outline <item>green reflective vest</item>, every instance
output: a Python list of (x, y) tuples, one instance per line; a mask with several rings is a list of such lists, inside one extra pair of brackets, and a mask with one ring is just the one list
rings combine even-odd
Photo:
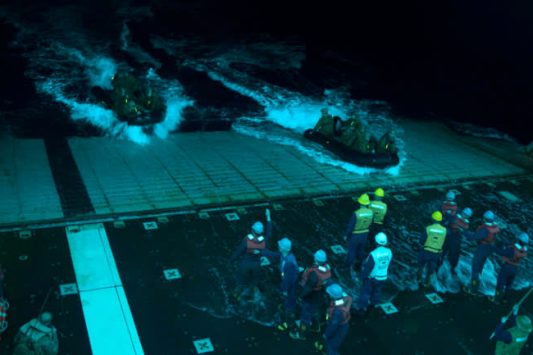
[(499, 340), (496, 344), (495, 353), (497, 355), (516, 355), (520, 354), (521, 349), (527, 341), (529, 333), (515, 326), (507, 331), (512, 335), (512, 341), (509, 345)]
[(354, 234), (367, 233), (369, 230), (369, 226), (371, 225), (373, 218), (373, 213), (371, 209), (364, 207), (360, 208), (354, 212), (356, 216), (356, 223), (353, 229), (352, 233)]
[(446, 237), (446, 228), (437, 223), (435, 223), (426, 227), (426, 231), (427, 237), (426, 241), (424, 245), (424, 250), (436, 253), (440, 253)]
[(369, 207), (373, 212), (374, 223), (379, 224), (383, 224), (387, 211), (387, 204), (381, 201), (372, 201), (369, 206)]

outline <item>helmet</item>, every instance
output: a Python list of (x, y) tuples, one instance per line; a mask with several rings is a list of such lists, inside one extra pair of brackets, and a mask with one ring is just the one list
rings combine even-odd
[(50, 325), (52, 321), (53, 317), (51, 313), (49, 312), (43, 312), (39, 317), (39, 322), (45, 325)]
[(486, 221), (490, 222), (494, 220), (495, 216), (493, 212), (489, 210), (490, 211), (486, 211), (483, 215), (483, 217)]
[(518, 327), (519, 328), (524, 331), (528, 332), (528, 333), (532, 331), (533, 329), (532, 323), (530, 318), (529, 317), (524, 315), (521, 315), (516, 318), (516, 323)]
[(452, 191), (448, 191), (446, 195), (446, 200), (451, 201), (455, 200), (456, 194)]
[(366, 194), (359, 195), (361, 196), (358, 199), (358, 203), (362, 204), (360, 205), (365, 205), (365, 206), (369, 204), (370, 203), (370, 199), (368, 194), (364, 193)]
[(278, 246), (280, 251), (290, 252), (292, 245), (291, 241), (287, 238), (286, 237), (278, 241)]
[(381, 188), (377, 188), (374, 193), (375, 196), (380, 197), (384, 197), (384, 190)]
[(470, 218), (471, 217), (473, 213), (471, 209), (467, 207), (462, 210), (462, 213), (463, 217), (468, 218)]
[(262, 223), (258, 221), (252, 225), (252, 231), (256, 234), (262, 234), (264, 230), (264, 227)]
[(517, 238), (523, 244), (527, 245), (529, 242), (529, 238), (528, 234), (523, 232), (524, 233), (520, 233)]
[(314, 253), (314, 259), (316, 263), (321, 264), (327, 262), (327, 256), (325, 251), (321, 249)]
[(436, 222), (441, 222), (443, 218), (442, 213), (440, 211), (437, 211), (433, 212), (431, 216), (433, 220), (438, 221)]
[(326, 291), (332, 298), (337, 299), (342, 298), (343, 294), (343, 292), (342, 287), (335, 283), (333, 283), (326, 288)]
[(387, 243), (387, 237), (385, 233), (381, 232), (377, 234), (376, 234), (375, 238), (375, 242), (379, 245), (386, 245)]

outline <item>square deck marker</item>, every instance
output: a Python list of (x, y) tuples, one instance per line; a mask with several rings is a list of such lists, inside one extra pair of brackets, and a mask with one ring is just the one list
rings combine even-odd
[(455, 189), (450, 189), (452, 190), (448, 190), (452, 192), (457, 196), (461, 195), (461, 192), (459, 190)]
[(322, 200), (318, 199), (314, 199), (312, 200), (314, 205), (319, 207), (324, 206), (324, 202)]
[(78, 293), (77, 285), (75, 283), (71, 283), (69, 284), (63, 284), (59, 286), (61, 296), (64, 296), (76, 294)]
[(209, 219), (209, 217), (210, 217), (208, 212), (199, 212), (198, 215), (199, 218), (204, 219)]
[(157, 218), (157, 223), (164, 224), (169, 223), (169, 218), (166, 216), (161, 216)]
[(152, 221), (148, 222), (144, 222), (143, 225), (145, 230), (153, 230), (158, 229), (158, 226), (156, 222)]
[(229, 221), (236, 221), (240, 219), (238, 214), (234, 212), (233, 213), (229, 213), (225, 214), (226, 219)]
[(242, 207), (241, 208), (237, 208), (237, 214), (243, 215), (247, 214), (247, 212), (246, 208)]
[(167, 270), (163, 270), (164, 275), (166, 280), (171, 280), (180, 279), (181, 277), (181, 275), (178, 269), (165, 269)]
[(273, 209), (276, 210), (283, 210), (284, 208), (282, 204), (274, 203), (272, 206)]
[(19, 232), (19, 238), (22, 239), (29, 239), (32, 235), (32, 234), (31, 230), (24, 230)]
[(201, 339), (193, 341), (193, 343), (198, 354), (206, 353), (215, 351), (214, 350), (214, 348), (209, 337), (204, 339)]
[(269, 259), (265, 257), (261, 257), (261, 264), (259, 265), (264, 266), (269, 266), (271, 264)]
[(115, 221), (113, 224), (114, 228), (119, 229), (124, 229), (125, 227), (125, 222), (123, 221)]
[(513, 202), (519, 202), (522, 200), (513, 194), (507, 191), (499, 191), (498, 194), (510, 201)]
[(390, 302), (386, 303), (385, 303), (378, 305), (383, 311), (386, 315), (397, 313), (399, 312), (397, 308)]
[(428, 293), (430, 294), (425, 294), (425, 297), (433, 304), (437, 304), (445, 302), (443, 300), (438, 294), (434, 293)]
[(344, 248), (343, 246), (339, 245), (333, 245), (329, 248), (333, 251), (333, 253), (337, 255), (342, 254), (346, 254), (347, 252)]
[(406, 197), (400, 194), (396, 194), (398, 195), (394, 195), (394, 198), (398, 201), (406, 201), (407, 199), (408, 198), (404, 198)]

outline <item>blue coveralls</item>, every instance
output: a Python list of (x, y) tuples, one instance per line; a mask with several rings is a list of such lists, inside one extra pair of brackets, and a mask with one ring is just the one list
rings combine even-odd
[(449, 218), (448, 223), (442, 225), (448, 226), (447, 230), (448, 230), (447, 236), (444, 244), (442, 258), (442, 262), (446, 256), (449, 261), (452, 270), (455, 270), (458, 264), (461, 248), (461, 243), (464, 236), (470, 236), (467, 231), (469, 223), (468, 220), (459, 215), (453, 215), (449, 214), (448, 217)]
[(521, 260), (517, 258), (516, 259), (515, 250), (512, 245), (502, 250), (497, 250), (497, 253), (501, 255), (504, 259), (504, 263), (502, 265), (499, 273), (497, 278), (497, 282), (496, 289), (498, 294), (504, 294), (510, 291), (511, 287), (518, 272), (518, 262)]
[(326, 343), (326, 353), (329, 355), (337, 355), (340, 353), (338, 351), (343, 341), (347, 335), (349, 330), (349, 323), (345, 321), (345, 316), (341, 310), (337, 308), (335, 308), (332, 313), (332, 315), (328, 321), (324, 336)]
[(319, 278), (316, 272), (310, 272), (306, 282), (302, 287), (303, 287), (300, 294), (302, 300), (301, 305), (301, 316), (300, 314), (301, 324), (309, 328), (311, 326), (313, 319), (319, 320), (321, 307), (324, 301), (324, 289), (330, 280), (326, 280), (318, 290), (315, 289), (319, 282)]
[[(240, 287), (251, 287), (256, 286), (260, 283), (261, 269), (261, 254), (253, 254), (247, 253), (247, 247), (246, 238), (244, 238), (232, 255), (229, 261), (233, 261), (240, 259), (237, 272), (237, 282)], [(264, 235), (265, 241), (265, 245), (267, 245), (272, 232), (272, 225), (271, 221), (267, 221), (267, 223)]]
[(283, 305), (287, 315), (294, 314), (296, 306), (296, 289), (297, 285), (299, 268), (295, 257), (292, 252), (283, 257), (282, 252), (275, 252), (267, 250), (263, 250), (262, 254), (270, 259), (280, 262), (281, 282), (280, 290), (284, 295)]
[(475, 286), (477, 288), (479, 284), (480, 276), (486, 261), (493, 253), (495, 251), (495, 247), (493, 242), (489, 242), (487, 243), (483, 242), (489, 235), (489, 230), (480, 227), (476, 232), (470, 235), (470, 239), (479, 241), (478, 246), (474, 252), (472, 263), (472, 282)]
[(361, 273), (362, 285), (359, 297), (357, 303), (357, 309), (362, 310), (367, 308), (369, 304), (374, 305), (379, 304), (381, 300), (381, 292), (383, 287), (385, 283), (385, 280), (378, 280), (374, 278), (370, 278), (370, 274), (375, 266), (375, 262), (373, 257), (369, 256), (363, 266)]
[(352, 213), (351, 217), (346, 228), (345, 236), (348, 241), (348, 249), (346, 261), (346, 267), (352, 267), (355, 261), (361, 262), (364, 259), (367, 245), (368, 245), (368, 231), (360, 233), (353, 233), (353, 230), (357, 222), (357, 218), (355, 213)]

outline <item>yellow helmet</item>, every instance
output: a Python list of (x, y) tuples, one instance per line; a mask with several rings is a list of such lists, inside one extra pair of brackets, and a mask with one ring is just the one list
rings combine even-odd
[(374, 193), (375, 196), (380, 197), (384, 197), (384, 190), (381, 188), (377, 188)]
[(368, 194), (364, 193), (366, 194), (359, 195), (361, 196), (358, 199), (358, 203), (360, 203), (362, 205), (368, 205), (370, 203), (370, 199)]
[(440, 211), (436, 211), (432, 213), (432, 219), (436, 221), (441, 222), (443, 218), (442, 213)]

